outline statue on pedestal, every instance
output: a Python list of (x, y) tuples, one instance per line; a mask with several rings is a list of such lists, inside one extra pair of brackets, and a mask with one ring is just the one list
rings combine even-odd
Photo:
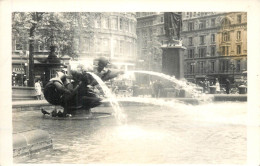
[(182, 46), (182, 42), (180, 38), (180, 33), (182, 26), (182, 16), (181, 12), (165, 12), (164, 15), (164, 27), (167, 38), (168, 36), (168, 41), (167, 46)]

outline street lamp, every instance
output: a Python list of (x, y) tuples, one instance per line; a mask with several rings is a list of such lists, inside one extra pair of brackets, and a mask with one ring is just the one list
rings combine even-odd
[(23, 51), (20, 51), (19, 53), (20, 57), (21, 65), (21, 83), (23, 87), (23, 78), (24, 74), (22, 72), (23, 72), (22, 68), (23, 70), (22, 61)]
[(236, 68), (235, 69), (235, 64), (231, 63), (230, 66), (231, 71), (232, 69), (233, 75), (233, 84), (235, 79), (234, 78), (234, 72)]
[(195, 73), (194, 75), (195, 66), (195, 62), (193, 62), (191, 63), (192, 69), (191, 67), (191, 72), (193, 75), (194, 82), (196, 82)]

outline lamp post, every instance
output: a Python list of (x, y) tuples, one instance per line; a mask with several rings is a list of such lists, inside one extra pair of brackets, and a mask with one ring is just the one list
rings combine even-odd
[(21, 51), (19, 52), (21, 64), (21, 74), (20, 72), (21, 76), (21, 84), (23, 87), (23, 79), (24, 73), (22, 73), (23, 71), (22, 61), (23, 51)]
[(234, 64), (232, 62), (230, 65), (230, 69), (231, 69), (233, 73), (232, 72), (233, 76), (233, 84), (234, 82), (234, 73), (235, 69), (236, 69)]
[(191, 63), (192, 69), (191, 67), (191, 72), (193, 75), (194, 82), (196, 83), (195, 74), (194, 75), (195, 66), (195, 62), (193, 62)]

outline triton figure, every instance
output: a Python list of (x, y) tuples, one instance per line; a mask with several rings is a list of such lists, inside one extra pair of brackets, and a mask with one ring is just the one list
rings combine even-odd
[[(74, 112), (75, 110), (80, 109), (88, 110), (95, 107), (99, 106), (101, 104), (101, 100), (92, 89), (90, 88), (98, 84), (94, 79), (88, 72), (92, 72), (99, 76), (103, 81), (108, 81), (106, 80), (112, 79), (116, 77), (120, 74), (123, 74), (123, 71), (118, 71), (111, 69), (105, 68), (109, 65), (109, 61), (105, 58), (102, 57), (97, 60), (98, 63), (96, 68), (92, 70), (87, 69), (83, 66), (78, 66), (78, 70), (71, 70), (70, 76), (68, 76), (61, 72), (57, 72), (56, 77), (51, 79), (46, 85), (44, 89), (44, 94), (45, 98), (50, 104), (63, 106), (64, 110), (63, 113), (57, 113), (56, 109), (50, 114), (53, 116), (61, 116), (65, 117)], [(42, 109), (42, 114), (48, 114), (48, 112)], [(69, 81), (70, 78), (74, 82)]]

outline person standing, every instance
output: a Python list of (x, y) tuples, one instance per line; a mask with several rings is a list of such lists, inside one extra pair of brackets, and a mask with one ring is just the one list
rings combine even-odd
[(230, 92), (230, 82), (228, 78), (226, 80), (226, 93), (229, 94)]
[(218, 80), (218, 78), (216, 78), (216, 84), (215, 82), (216, 89), (216, 91), (219, 95), (220, 91), (220, 84)]
[(37, 100), (41, 100), (41, 96), (42, 94), (40, 80), (38, 79), (35, 83), (35, 91), (37, 99)]

